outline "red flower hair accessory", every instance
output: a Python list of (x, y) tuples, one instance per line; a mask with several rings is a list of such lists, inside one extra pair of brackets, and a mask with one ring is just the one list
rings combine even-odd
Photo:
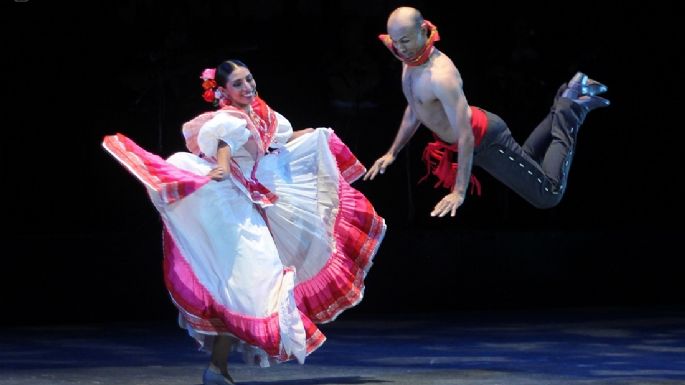
[(217, 84), (215, 79), (216, 69), (212, 68), (208, 68), (203, 71), (200, 77), (203, 81), (202, 86), (204, 90), (202, 97), (206, 101), (213, 104), (214, 108), (220, 106), (222, 107), (229, 104), (227, 100), (221, 91), (217, 88)]

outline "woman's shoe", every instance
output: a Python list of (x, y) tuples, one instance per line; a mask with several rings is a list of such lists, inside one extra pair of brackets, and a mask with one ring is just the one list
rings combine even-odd
[(229, 374), (225, 376), (222, 374), (214, 371), (209, 368), (206, 368), (203, 374), (203, 385), (235, 385), (235, 382)]

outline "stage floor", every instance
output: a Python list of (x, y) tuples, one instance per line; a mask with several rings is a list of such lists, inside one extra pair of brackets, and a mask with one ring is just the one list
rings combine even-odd
[[(245, 366), (237, 353), (231, 356), (230, 369), (235, 381), (247, 385), (322, 385), (349, 384), (438, 385), (636, 384), (685, 384), (685, 308), (663, 308), (488, 312), (384, 316), (366, 318), (344, 315), (334, 323), (320, 326), (329, 339), (320, 349), (309, 356), (304, 366), (291, 362), (265, 369)], [(201, 385), (201, 375), (208, 359), (204, 353), (198, 351), (190, 338), (170, 320), (166, 323), (77, 325), (71, 326), (6, 328), (0, 332), (0, 385), (51, 385), (74, 384), (149, 385)]]

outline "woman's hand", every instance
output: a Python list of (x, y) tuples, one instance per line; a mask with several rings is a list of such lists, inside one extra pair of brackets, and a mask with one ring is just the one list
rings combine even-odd
[(221, 167), (215, 167), (206, 175), (210, 177), (210, 178), (217, 181), (221, 181), (225, 179), (228, 175), (226, 171)]

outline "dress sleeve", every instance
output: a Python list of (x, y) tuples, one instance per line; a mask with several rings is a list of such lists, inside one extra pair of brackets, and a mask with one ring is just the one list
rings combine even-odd
[(224, 142), (230, 147), (232, 155), (242, 146), (246, 143), (250, 136), (250, 132), (247, 128), (247, 124), (245, 120), (225, 113), (218, 113), (201, 127), (197, 139), (200, 150), (207, 156), (216, 156), (217, 148), (220, 140)]
[(276, 111), (276, 115), (278, 120), (278, 126), (270, 147), (274, 148), (278, 148), (284, 146), (293, 134), (293, 129), (291, 123), (282, 115), (277, 112)]

